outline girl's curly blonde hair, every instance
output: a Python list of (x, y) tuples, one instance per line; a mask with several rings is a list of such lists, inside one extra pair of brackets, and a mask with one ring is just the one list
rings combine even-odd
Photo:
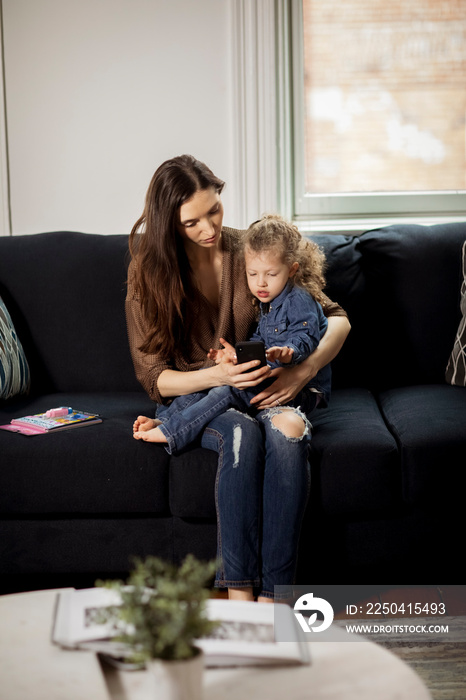
[(323, 302), (323, 290), (326, 284), (324, 273), (325, 265), (325, 255), (317, 244), (303, 237), (296, 226), (277, 215), (266, 215), (259, 220), (253, 223), (246, 232), (242, 242), (244, 247), (257, 254), (266, 251), (272, 251), (277, 253), (285, 264), (291, 266), (294, 262), (298, 262), (299, 267), (293, 278), (294, 283), (307, 290), (316, 301)]

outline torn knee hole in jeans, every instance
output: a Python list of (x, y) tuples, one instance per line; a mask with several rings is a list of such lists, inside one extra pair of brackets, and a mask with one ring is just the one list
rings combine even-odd
[[(274, 407), (269, 409), (265, 412), (264, 417), (269, 419), (273, 430), (281, 433), (288, 441), (295, 442), (301, 441), (305, 437), (310, 434), (312, 427), (310, 422), (300, 408), (288, 407)], [(291, 411), (303, 421), (304, 427), (302, 434), (299, 436), (293, 436), (289, 435), (280, 427), (273, 420), (276, 415), (283, 415), (286, 411)]]

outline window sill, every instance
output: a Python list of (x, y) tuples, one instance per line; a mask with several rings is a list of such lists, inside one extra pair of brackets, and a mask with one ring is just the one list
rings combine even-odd
[(457, 215), (438, 215), (434, 214), (430, 215), (372, 217), (342, 218), (310, 219), (309, 217), (295, 217), (293, 220), (301, 233), (310, 235), (319, 234), (330, 234), (357, 235), (369, 230), (395, 224), (417, 224), (429, 226), (436, 224), (466, 222), (466, 214), (461, 216)]

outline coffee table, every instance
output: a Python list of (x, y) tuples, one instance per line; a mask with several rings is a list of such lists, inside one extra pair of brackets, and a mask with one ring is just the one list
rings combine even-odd
[[(143, 671), (123, 672), (101, 663), (92, 652), (63, 650), (50, 642), (53, 610), (58, 589), (0, 596), (0, 700), (115, 700), (155, 700), (157, 696), (150, 673)], [(287, 667), (245, 667), (225, 669), (208, 669), (205, 673), (204, 700), (238, 700), (251, 697), (256, 699), (325, 700), (431, 700), (431, 695), (416, 673), (389, 651), (369, 641), (347, 642), (349, 635), (343, 630), (335, 628), (332, 641), (310, 641), (311, 666)]]

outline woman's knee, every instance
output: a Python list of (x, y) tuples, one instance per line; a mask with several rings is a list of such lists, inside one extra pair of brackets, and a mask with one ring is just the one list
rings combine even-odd
[(226, 430), (239, 426), (247, 433), (253, 435), (255, 434), (260, 435), (260, 428), (257, 420), (253, 417), (235, 408), (229, 408), (218, 418)]
[(304, 414), (298, 409), (282, 408), (284, 409), (274, 409), (268, 414), (273, 428), (281, 433), (287, 438), (294, 440), (299, 440), (310, 434), (310, 426)]
[(204, 434), (202, 446), (209, 447), (208, 441), (211, 431), (219, 436), (224, 450), (228, 456), (223, 459), (225, 464), (231, 461), (233, 467), (243, 466), (246, 470), (249, 466), (254, 472), (263, 461), (264, 441), (261, 429), (256, 419), (235, 409), (230, 409), (210, 423)]
[(251, 449), (261, 446), (263, 442), (263, 438), (260, 427), (256, 419), (233, 408), (228, 410), (213, 420), (209, 425), (206, 432), (213, 431), (221, 435), (224, 442), (233, 441), (237, 446), (241, 443), (248, 443)]

